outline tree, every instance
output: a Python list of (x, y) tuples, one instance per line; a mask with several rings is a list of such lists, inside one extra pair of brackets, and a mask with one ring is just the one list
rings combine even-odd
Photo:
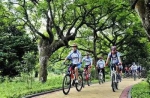
[(19, 74), (20, 74), (20, 70), (17, 68), (21, 68), (21, 61), (23, 60), (22, 58), (26, 51), (28, 51), (37, 50), (36, 46), (34, 42), (32, 42), (32, 40), (25, 32), (20, 26), (19, 27), (16, 21), (11, 13), (4, 8), (6, 7), (2, 5), (2, 2), (0, 5), (0, 25), (1, 23), (0, 32), (1, 30), (0, 35), (0, 65), (1, 63), (0, 70), (0, 75), (5, 76), (13, 77)]
[(129, 0), (133, 3), (132, 4), (131, 8), (136, 10), (136, 11), (140, 17), (144, 28), (145, 28), (147, 35), (150, 41), (150, 0)]
[[(35, 0), (34, 3), (34, 4), (27, 0), (22, 0), (24, 1), (8, 2), (7, 1), (7, 5), (9, 5), (10, 11), (15, 14), (17, 19), (19, 22), (23, 22), (31, 31), (35, 37), (36, 38), (40, 39), (39, 42), (38, 46), (39, 52), (39, 58), (40, 66), (39, 79), (40, 81), (45, 82), (47, 79), (47, 63), (50, 56), (57, 50), (61, 47), (64, 46), (69, 46), (68, 43), (70, 40), (74, 40), (80, 27), (84, 24), (85, 17), (89, 15), (87, 14), (97, 7), (93, 7), (88, 10), (86, 10), (82, 7), (84, 6), (88, 6), (89, 5), (82, 0), (78, 1), (66, 0), (51, 0), (41, 1), (35, 4)], [(40, 31), (40, 27), (42, 26), (41, 22), (44, 21), (45, 25), (45, 30)], [(18, 5), (16, 6), (11, 6), (13, 5)]]

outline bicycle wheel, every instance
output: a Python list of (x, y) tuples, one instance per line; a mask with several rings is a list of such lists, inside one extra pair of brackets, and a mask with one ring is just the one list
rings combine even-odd
[(87, 85), (90, 86), (90, 77), (88, 75), (87, 78), (88, 76), (87, 81)]
[(64, 77), (62, 87), (63, 92), (66, 96), (69, 92), (71, 87), (71, 78), (69, 74), (66, 74)]
[(134, 81), (136, 81), (136, 73), (134, 73)]
[(83, 86), (83, 78), (81, 74), (79, 74), (78, 77), (78, 83), (75, 84), (76, 88), (77, 91), (81, 91), (81, 90)]
[(101, 83), (101, 74), (98, 74), (98, 79), (100, 85)]
[(82, 75), (83, 77), (83, 87), (85, 87), (86, 79), (86, 78), (84, 71)]
[(117, 82), (115, 82), (115, 87), (117, 91), (118, 89), (118, 85), (120, 78), (119, 80), (117, 76), (116, 78)]
[(99, 82), (99, 84), (102, 84), (103, 82), (103, 74), (101, 72), (98, 76)]
[(116, 90), (116, 86), (115, 79), (115, 75), (113, 73), (112, 78), (112, 84), (111, 84), (113, 92), (117, 91)]

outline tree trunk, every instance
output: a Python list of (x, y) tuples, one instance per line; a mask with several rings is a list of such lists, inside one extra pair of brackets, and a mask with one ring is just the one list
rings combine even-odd
[(50, 45), (48, 40), (41, 39), (39, 45), (38, 44), (39, 56), (39, 61), (40, 65), (39, 74), (39, 80), (42, 82), (46, 82), (47, 80), (47, 74), (48, 76), (47, 71), (47, 64), (50, 54), (50, 48), (49, 50)]
[(135, 9), (136, 11), (139, 15), (142, 21), (142, 23), (145, 29), (149, 39), (150, 41), (150, 0), (138, 0), (138, 1), (135, 6)]
[(94, 34), (93, 47), (93, 51), (94, 59), (93, 64), (95, 68), (95, 76), (94, 74), (95, 78), (94, 76), (95, 80), (98, 75), (97, 74), (97, 70), (96, 65), (97, 59), (96, 46), (97, 36), (96, 35), (96, 31), (93, 32)]

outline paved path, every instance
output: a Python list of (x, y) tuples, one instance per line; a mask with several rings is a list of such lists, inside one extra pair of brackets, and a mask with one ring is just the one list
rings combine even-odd
[[(135, 81), (132, 79), (123, 79), (122, 82), (119, 83), (119, 90), (118, 90), (115, 92), (112, 91), (110, 84), (110, 82), (105, 82), (105, 83), (100, 85), (98, 84), (92, 84), (91, 86), (87, 86), (86, 84), (85, 88), (84, 88), (79, 92), (77, 92), (75, 88), (71, 88), (69, 93), (68, 95), (64, 95), (62, 91), (62, 90), (55, 92), (42, 95), (34, 97), (31, 98), (121, 98), (121, 95), (122, 95), (122, 93), (125, 89), (126, 88), (130, 86), (138, 83), (141, 82), (141, 79), (139, 79)], [(125, 94), (124, 93), (124, 97), (122, 97), (123, 98), (125, 98)]]

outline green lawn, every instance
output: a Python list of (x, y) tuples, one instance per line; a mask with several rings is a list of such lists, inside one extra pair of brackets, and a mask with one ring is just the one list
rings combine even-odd
[(62, 77), (60, 76), (57, 76), (49, 78), (47, 82), (46, 83), (42, 83), (38, 81), (28, 81), (28, 83), (26, 82), (16, 81), (10, 82), (6, 81), (0, 84), (0, 89), (1, 95), (0, 93), (0, 98), (20, 98), (25, 96), (28, 95), (36, 93), (45, 91), (54, 89), (59, 88), (62, 86)]
[(146, 82), (144, 81), (138, 84), (134, 85), (131, 91), (131, 94), (132, 98), (150, 98), (150, 91), (149, 84)]

